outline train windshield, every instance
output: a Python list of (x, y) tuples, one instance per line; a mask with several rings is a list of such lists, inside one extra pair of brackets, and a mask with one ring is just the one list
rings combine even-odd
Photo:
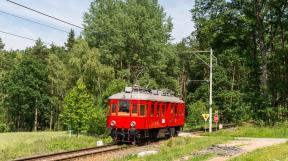
[(118, 115), (130, 115), (130, 102), (126, 100), (120, 100), (119, 103), (119, 108)]

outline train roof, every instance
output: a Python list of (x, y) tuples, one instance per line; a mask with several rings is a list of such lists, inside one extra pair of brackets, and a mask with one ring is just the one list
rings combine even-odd
[(109, 99), (136, 100), (147, 100), (161, 102), (166, 102), (179, 103), (183, 103), (185, 102), (178, 97), (176, 97), (171, 93), (167, 92), (158, 90), (151, 90), (143, 89), (145, 90), (138, 88), (126, 87), (124, 92), (117, 93), (109, 97)]

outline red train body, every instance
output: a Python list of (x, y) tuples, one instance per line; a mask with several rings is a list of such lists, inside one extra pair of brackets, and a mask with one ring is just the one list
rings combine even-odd
[(107, 113), (107, 126), (111, 131), (110, 135), (112, 136), (115, 142), (120, 143), (126, 142), (137, 143), (147, 140), (152, 140), (158, 138), (167, 138), (171, 136), (176, 136), (177, 134), (184, 125), (185, 110), (185, 106), (184, 102), (180, 99), (166, 92), (159, 91), (153, 90), (147, 90), (136, 88), (126, 87), (124, 92), (119, 93), (112, 95), (109, 99), (109, 109)]

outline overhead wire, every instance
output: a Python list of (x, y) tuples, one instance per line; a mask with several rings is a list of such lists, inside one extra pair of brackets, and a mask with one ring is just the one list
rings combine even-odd
[[(23, 36), (16, 34), (4, 31), (0, 30), (0, 33), (3, 33), (8, 35), (17, 37), (28, 40), (36, 42), (38, 40), (35, 39), (24, 36)], [(52, 43), (43, 42), (44, 44), (49, 45)]]
[[(77, 28), (85, 30), (84, 29), (84, 28), (78, 25), (76, 25), (67, 21), (61, 19), (50, 15), (40, 11), (34, 9), (24, 5), (18, 3), (11, 0), (6, 0), (6, 1), (16, 5), (32, 11), (45, 16), (61, 22)], [(2, 13), (12, 16), (20, 18), (24, 20), (39, 24), (40, 25), (48, 27), (52, 29), (53, 29), (64, 32), (68, 33), (70, 33), (66, 31), (55, 27), (44, 24), (22, 17), (12, 14), (2, 11), (0, 11)], [(1, 33), (3, 33), (14, 36), (25, 39), (33, 41), (38, 41), (34, 39), (24, 36), (3, 31), (0, 30)], [(94, 30), (88, 29), (89, 30), (95, 33), (97, 33), (102, 35), (104, 34), (105, 36), (105, 33), (100, 33)], [(45, 44), (52, 44), (50, 43), (46, 43), (45, 41)]]
[(24, 5), (18, 3), (10, 0), (5, 0), (8, 2), (12, 3), (16, 5), (27, 9), (37, 13), (53, 19), (69, 25), (76, 27), (80, 29), (84, 29), (83, 27), (76, 25), (61, 19), (47, 14), (40, 11), (36, 10)]
[(48, 28), (63, 32), (68, 33), (69, 33), (69, 32), (55, 27), (41, 23), (36, 21), (25, 18), (17, 15), (13, 14), (3, 11), (0, 10), (0, 14), (1, 13), (11, 16), (24, 20), (30, 22), (43, 26), (48, 27)]

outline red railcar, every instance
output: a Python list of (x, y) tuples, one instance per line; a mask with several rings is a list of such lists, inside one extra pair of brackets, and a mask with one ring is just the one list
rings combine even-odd
[(152, 140), (158, 138), (167, 138), (171, 136), (176, 136), (177, 134), (184, 125), (185, 109), (185, 105), (183, 101), (177, 97), (174, 96), (168, 92), (166, 92), (155, 90), (150, 90), (138, 88), (126, 87), (124, 92), (117, 93), (109, 97), (109, 109), (107, 113), (107, 126), (111, 131), (110, 135), (112, 136), (115, 142), (120, 143), (129, 142), (134, 143), (138, 143), (147, 140)]

